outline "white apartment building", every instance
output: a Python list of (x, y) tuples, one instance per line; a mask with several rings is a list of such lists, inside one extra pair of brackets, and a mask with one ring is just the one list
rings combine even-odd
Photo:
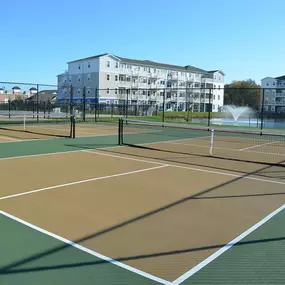
[(215, 112), (219, 111), (223, 105), (224, 95), (224, 78), (225, 74), (219, 70), (208, 71), (188, 65), (186, 66), (171, 65), (147, 60), (138, 60), (125, 58), (106, 53), (99, 55), (76, 60), (68, 62), (68, 70), (62, 74), (58, 75), (58, 100), (69, 100), (71, 84), (73, 88), (73, 99), (80, 102), (83, 97), (83, 87), (85, 87), (85, 95), (88, 103), (96, 102), (105, 103), (118, 103), (122, 100), (128, 100), (128, 104), (149, 104), (158, 105), (161, 109), (164, 104), (166, 110), (185, 110), (187, 104), (191, 105), (193, 111), (206, 111), (210, 108)]
[(265, 112), (269, 112), (284, 113), (285, 111), (285, 75), (277, 77), (274, 78), (272, 77), (266, 77), (261, 80), (261, 103), (262, 105), (263, 95), (264, 93), (264, 110)]

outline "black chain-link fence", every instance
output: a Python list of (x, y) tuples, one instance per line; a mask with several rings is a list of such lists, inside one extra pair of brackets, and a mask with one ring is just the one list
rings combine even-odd
[[(59, 116), (64, 117), (74, 113), (78, 120), (87, 122), (110, 121), (116, 121), (121, 117), (131, 117), (146, 120), (207, 125), (229, 126), (264, 129), (264, 128), (279, 129), (285, 128), (285, 89), (279, 88), (274, 89), (250, 88), (185, 88), (145, 89), (118, 88), (112, 89), (99, 89), (88, 87), (66, 86), (59, 89), (54, 85), (0, 82), (0, 115), (12, 115), (27, 112), (37, 118), (42, 117)], [(20, 88), (21, 92), (14, 88)], [(6, 86), (1, 89), (1, 85)]]

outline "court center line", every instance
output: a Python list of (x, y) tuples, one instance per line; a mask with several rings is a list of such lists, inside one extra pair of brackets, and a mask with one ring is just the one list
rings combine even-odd
[(283, 210), (285, 209), (285, 204), (283, 204), (283, 205), (274, 211), (272, 212), (260, 221), (244, 232), (224, 246), (200, 263), (185, 273), (172, 282), (172, 284), (177, 285), (181, 284), (183, 282), (199, 271), (213, 261), (243, 239), (254, 231), (256, 230), (275, 216)]
[(90, 182), (112, 178), (116, 177), (125, 176), (138, 173), (149, 171), (166, 167), (169, 165), (165, 164), (164, 165), (160, 165), (155, 167), (150, 168), (146, 168), (138, 170), (121, 173), (105, 176), (97, 177), (89, 179), (76, 181), (68, 183), (56, 185), (38, 189), (33, 190), (16, 194), (0, 197), (0, 200), (4, 200), (21, 196), (32, 194), (34, 193), (46, 191), (64, 187), (76, 185)]
[(157, 164), (166, 165), (170, 167), (173, 167), (182, 169), (186, 169), (194, 171), (209, 173), (226, 176), (239, 178), (244, 179), (252, 180), (276, 184), (285, 185), (285, 182), (272, 180), (258, 178), (256, 177), (252, 177), (235, 174), (231, 173), (221, 172), (203, 169), (199, 168), (195, 168), (178, 165), (172, 164), (169, 163), (165, 164), (162, 162), (154, 162), (150, 160), (145, 160), (133, 158), (128, 157), (124, 156), (110, 154), (102, 153), (99, 151), (88, 150), (84, 150), (84, 152), (92, 153), (93, 154), (109, 156), (122, 159), (131, 160), (148, 163), (153, 163)]
[(239, 150), (239, 151), (243, 151), (249, 149), (258, 147), (272, 144), (280, 142), (281, 141), (272, 141), (274, 142), (269, 142), (261, 144), (248, 147), (240, 149)]
[(157, 282), (163, 284), (167, 285), (171, 285), (173, 283), (153, 275), (140, 270), (106, 256), (95, 251), (78, 244), (56, 234), (50, 232), (30, 223), (10, 214), (6, 212), (0, 210), (0, 214), (9, 218), (28, 227), (33, 229), (41, 233), (51, 237), (60, 241), (75, 248), (87, 253), (100, 259), (120, 267), (126, 270), (130, 271), (146, 278)]

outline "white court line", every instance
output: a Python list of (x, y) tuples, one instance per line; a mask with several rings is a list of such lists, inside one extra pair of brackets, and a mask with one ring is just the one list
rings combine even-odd
[(258, 178), (256, 177), (252, 177), (235, 174), (231, 173), (221, 172), (203, 169), (199, 168), (195, 168), (178, 165), (167, 163), (168, 164), (163, 164), (163, 162), (156, 162), (149, 160), (145, 160), (133, 158), (128, 157), (124, 156), (102, 153), (100, 151), (92, 150), (84, 150), (84, 152), (87, 152), (92, 154), (108, 156), (127, 160), (132, 160), (141, 162), (159, 164), (168, 166), (182, 169), (186, 169), (194, 171), (209, 173), (239, 178), (244, 179), (252, 180), (276, 184), (285, 185), (285, 182), (272, 180)]
[(237, 237), (221, 248), (213, 254), (197, 265), (182, 275), (174, 281), (173, 280), (172, 284), (179, 285), (180, 284), (197, 272), (203, 268), (216, 259), (221, 255), (228, 250), (247, 236), (267, 222), (280, 212), (285, 209), (285, 204), (283, 204), (283, 205), (268, 215), (263, 219), (257, 223)]
[(261, 144), (248, 147), (240, 149), (239, 150), (239, 151), (243, 151), (249, 149), (258, 147), (272, 144), (281, 142), (279, 141), (272, 141), (274, 142), (270, 142)]
[(38, 189), (20, 193), (6, 196), (0, 197), (0, 200), (4, 200), (21, 196), (32, 194), (34, 193), (46, 191), (54, 189), (59, 188), (81, 184), (95, 181), (100, 180), (129, 175), (144, 172), (162, 168), (169, 166), (166, 164), (163, 165), (157, 166), (155, 167), (142, 169), (134, 171), (127, 172), (116, 174), (105, 176), (98, 177), (84, 180), (76, 181), (68, 183), (56, 185), (48, 187)]
[[(16, 139), (4, 136), (0, 136), (0, 138), (7, 140), (12, 140), (10, 141), (16, 142), (23, 141), (19, 139)], [(3, 141), (2, 143), (4, 143)]]
[(69, 240), (65, 238), (50, 232), (30, 223), (10, 214), (6, 212), (0, 210), (0, 214), (9, 218), (28, 227), (33, 229), (41, 233), (51, 237), (60, 241), (68, 245), (87, 253), (100, 259), (120, 267), (124, 269), (132, 272), (149, 279), (166, 285), (171, 285), (172, 283), (168, 281), (135, 268), (106, 256), (95, 251), (78, 244)]
[[(241, 151), (251, 153), (255, 153), (271, 155), (284, 156), (285, 156), (285, 153), (274, 153), (266, 152), (256, 151), (240, 149), (227, 148), (214, 146), (213, 149), (218, 149), (234, 151)], [(187, 144), (175, 142), (170, 141), (169, 143), (172, 144), (176, 144), (188, 146), (192, 146), (204, 148), (210, 148), (209, 146), (205, 146), (193, 144)], [(255, 145), (254, 147), (256, 147)], [(254, 161), (253, 162), (254, 164)]]

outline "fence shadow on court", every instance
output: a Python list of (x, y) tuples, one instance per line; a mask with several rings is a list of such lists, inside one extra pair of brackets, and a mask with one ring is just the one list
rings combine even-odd
[[(0, 275), (6, 275), (24, 273), (43, 271), (50, 270), (57, 270), (73, 268), (77, 268), (89, 266), (96, 266), (109, 263), (109, 261), (101, 260), (100, 261), (96, 261), (76, 263), (64, 264), (53, 266), (37, 266), (28, 268), (7, 270), (0, 270)], [(185, 249), (179, 250), (181, 249), (175, 250), (155, 253), (138, 255), (133, 256), (129, 256), (114, 258), (118, 262), (123, 262), (137, 260), (169, 256), (174, 255), (189, 253), (200, 251), (209, 250), (219, 249), (225, 245), (223, 244), (216, 244), (214, 245), (206, 246), (194, 248)], [(262, 244), (274, 242), (280, 242), (285, 240), (285, 237), (279, 237), (277, 238), (273, 238), (254, 240), (246, 241), (242, 241), (234, 245), (235, 246), (257, 245)], [(232, 246), (230, 243), (228, 246)]]
[[(83, 237), (72, 242), (79, 244), (84, 242), (114, 231), (162, 212), (187, 202), (191, 200), (200, 199), (202, 195), (212, 193), (220, 188), (237, 182), (249, 176), (257, 173), (261, 168), (241, 176), (236, 177), (230, 180), (192, 195), (183, 198), (143, 214), (127, 220), (105, 229)], [(108, 262), (103, 260), (99, 261), (79, 263), (69, 264), (61, 264), (53, 266), (34, 266), (27, 269), (27, 264), (31, 263), (43, 258), (60, 252), (71, 247), (70, 243), (61, 245), (16, 261), (0, 268), (0, 275), (15, 274), (48, 270), (56, 270), (73, 267), (81, 267), (102, 264)], [(167, 256), (213, 249), (218, 249), (224, 246), (224, 244), (216, 244), (214, 245), (206, 245), (202, 247), (185, 249), (178, 249), (165, 252), (160, 252), (134, 256), (117, 257), (116, 261), (127, 261), (140, 259), (153, 258), (161, 256)], [(281, 241), (285, 240), (285, 236), (276, 238), (261, 239), (248, 241), (242, 241), (238, 243), (238, 246), (242, 246), (256, 244), (264, 244), (264, 243)], [(273, 166), (265, 166), (262, 170), (270, 169)], [(25, 265), (25, 268), (17, 268), (17, 267)], [(285, 193), (274, 193), (277, 195), (285, 194)], [(239, 195), (238, 197), (243, 197), (243, 195)]]

